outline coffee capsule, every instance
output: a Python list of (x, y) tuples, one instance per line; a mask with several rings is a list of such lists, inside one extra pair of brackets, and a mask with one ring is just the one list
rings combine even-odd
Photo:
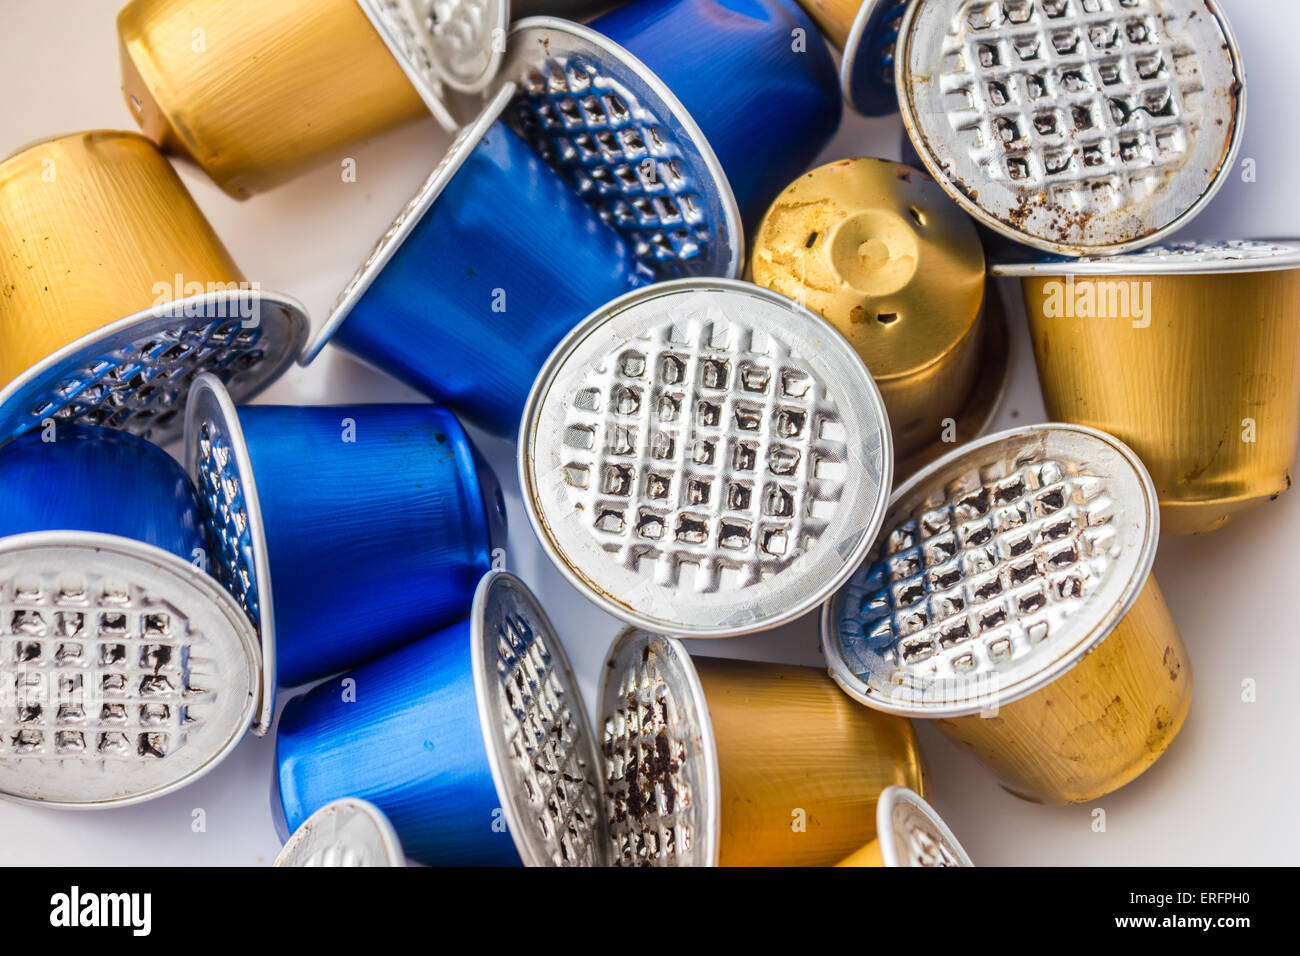
[(1300, 240), (1176, 242), (1124, 256), (1067, 261), (1008, 262), (992, 266), (994, 274), (1020, 276), (1044, 400), (1052, 418), (1105, 429), (1135, 449), (1152, 476), (1160, 503), (1162, 531), (1173, 533), (1206, 533), (1222, 526), (1243, 510), (1274, 499), (1292, 486), (1291, 470), (1300, 442), (1300, 341)]
[(853, 572), (880, 527), (892, 475), (893, 455), (888, 421), (870, 373), (844, 337), (822, 319), (781, 295), (742, 281), (697, 279), (663, 283), (613, 301), (578, 325), (550, 357), (533, 388), (518, 441), (521, 490), (530, 521), (555, 566), (595, 604), (635, 626), (692, 637), (722, 637), (772, 628), (816, 606)]
[(294, 299), (265, 292), (245, 280), (173, 169), (148, 139), (133, 133), (94, 130), (43, 141), (0, 161), (0, 261), (6, 262), (5, 293), (0, 299), (0, 442), (34, 428), (77, 423), (121, 428), (163, 444), (179, 436), (190, 382), (203, 371), (216, 373), (239, 400), (251, 398), (276, 379), (298, 354), (307, 329), (306, 311)]
[(311, 815), (290, 837), (273, 863), (274, 867), (403, 867), (405, 863), (400, 842), (386, 816), (375, 805), (353, 798), (344, 798), (328, 804)]
[(842, 51), (840, 78), (846, 99), (857, 112), (869, 116), (881, 116), (896, 113), (898, 106), (895, 79), (895, 52), (899, 28), (908, 0), (799, 0), (831, 42)]
[(838, 863), (837, 866), (865, 867), (972, 867), (973, 863), (937, 812), (916, 793), (904, 787), (894, 786), (886, 789), (881, 795), (877, 805), (876, 820), (876, 839)]
[(1009, 791), (1034, 802), (1060, 804), (1091, 800), (1125, 785), (1153, 764), (1167, 750), (1186, 718), (1193, 685), (1189, 658), (1151, 571), (1158, 540), (1159, 516), (1152, 480), (1134, 453), (1108, 435), (1078, 426), (1051, 424), (1000, 432), (962, 448), (928, 466), (898, 489), (869, 558), (823, 609), (822, 641), (831, 674), (852, 698), (891, 714), (932, 720), (941, 731), (988, 764)]

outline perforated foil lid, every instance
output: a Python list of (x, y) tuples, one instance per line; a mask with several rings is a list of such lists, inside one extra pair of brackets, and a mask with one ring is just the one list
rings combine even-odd
[(458, 125), (446, 106), (443, 84), (462, 92), (478, 92), (487, 88), (497, 74), (502, 57), (502, 43), (509, 18), (509, 0), (356, 0), (439, 123), (449, 130), (455, 130)]
[(875, 383), (852, 347), (826, 321), (778, 294), (741, 281), (698, 279), (664, 283), (621, 297), (580, 323), (551, 356), (534, 386), (523, 416), (519, 458), (525, 508), (544, 548), (560, 570), (595, 603), (634, 626), (685, 636), (726, 636), (772, 628), (823, 601), (856, 567), (879, 528), (892, 475), (893, 453), (887, 420)]
[(506, 822), (523, 863), (528, 866), (600, 866), (608, 863), (608, 846), (601, 802), (599, 755), (578, 686), (560, 640), (537, 600), (519, 579), (504, 571), (487, 574), (477, 589), (472, 610), (473, 666), (479, 716), (489, 761)]
[(406, 865), (398, 837), (387, 817), (374, 805), (358, 798), (344, 798), (325, 805), (314, 813), (291, 835), (273, 864), (277, 867), (400, 867)]
[(992, 264), (989, 270), (995, 275), (1021, 277), (1041, 276), (1202, 275), (1233, 274), (1300, 269), (1300, 240), (1213, 240), (1209, 241), (1181, 241), (1147, 247), (1141, 251), (1114, 257), (1088, 257), (1077, 259), (1046, 258), (1034, 261), (1011, 261)]
[(1016, 241), (1063, 255), (1114, 254), (1149, 244), (1187, 223), (1217, 191), (1234, 161), (1244, 125), (1245, 79), (1235, 40), (1217, 5), (1207, 0), (925, 0), (909, 5), (899, 31), (896, 72), (902, 117), (917, 151), (935, 178), (979, 221)]
[(601, 723), (605, 805), (614, 866), (709, 866), (717, 864), (720, 834), (720, 775), (707, 702), (695, 669), (683, 645), (674, 639), (629, 628), (617, 638), (606, 659), (597, 712)]
[(185, 426), (183, 463), (191, 477), (214, 552), (209, 557), (212, 573), (231, 593), (257, 630), (264, 681), (254, 730), (262, 736), (270, 730), (276, 688), (275, 631), (268, 548), (253, 469), (233, 398), (215, 376), (205, 374), (196, 379), (190, 393)]
[(54, 352), (0, 390), (0, 442), (42, 425), (45, 420), (118, 428), (163, 445), (180, 436), (189, 386), (196, 376), (206, 371), (217, 374), (240, 400), (251, 398), (275, 380), (298, 355), (308, 328), (305, 308), (292, 298), (249, 290), (217, 291), (171, 302), (121, 319)]
[(855, 699), (881, 710), (913, 717), (956, 717), (1002, 706), (1045, 686), (1095, 648), (1133, 604), (1149, 576), (1157, 545), (1159, 516), (1154, 487), (1138, 458), (1115, 438), (1085, 427), (1052, 424), (1005, 431), (962, 447), (918, 473), (895, 492), (881, 532), (864, 563), (822, 610), (822, 644), (832, 677)]
[(557, 18), (531, 16), (513, 26), (501, 75), (520, 89), (502, 117), (588, 201), (602, 219), (625, 236), (639, 260), (660, 279), (711, 275), (738, 276), (743, 258), (743, 232), (736, 200), (723, 169), (702, 131), (675, 95), (649, 68), (620, 45), (592, 29)]
[(161, 796), (197, 779), (218, 763), (241, 740), (256, 710), (259, 688), (258, 654), (253, 630), (229, 595), (209, 576), (179, 558), (147, 544), (111, 535), (42, 531), (0, 539), (0, 793), (17, 801), (74, 809), (120, 806)]
[(906, 787), (890, 786), (882, 792), (877, 805), (877, 837), (885, 867), (973, 867), (968, 855), (936, 811), (916, 793)]

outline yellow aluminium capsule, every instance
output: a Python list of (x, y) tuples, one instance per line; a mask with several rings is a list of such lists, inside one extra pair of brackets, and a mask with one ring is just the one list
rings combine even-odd
[(832, 675), (850, 696), (887, 713), (934, 720), (938, 729), (989, 765), (1009, 791), (1036, 803), (1061, 804), (1091, 800), (1121, 787), (1151, 766), (1173, 742), (1188, 712), (1193, 687), (1190, 660), (1151, 571), (1158, 541), (1159, 515), (1152, 481), (1133, 452), (1108, 435), (1078, 426), (1052, 424), (1002, 432), (959, 449), (920, 472), (895, 492), (883, 530), (857, 575), (823, 608), (822, 643)]
[(820, 167), (794, 181), (772, 204), (757, 231), (750, 260), (753, 281), (794, 299), (825, 318), (848, 339), (872, 373), (889, 413), (900, 477), (982, 431), (996, 409), (1008, 367), (1004, 319), (996, 302), (984, 316), (985, 261), (973, 223), (924, 172), (883, 159), (844, 159)]
[(1151, 473), (1160, 502), (1162, 530), (1175, 534), (1216, 530), (1241, 511), (1274, 498), (1291, 487), (1300, 434), (1300, 241), (1230, 241), (1213, 243), (1178, 242), (1119, 257), (995, 264), (995, 274), (1020, 276), (1045, 403), (1052, 418), (1102, 428), (1132, 446)]
[(883, 791), (877, 805), (876, 839), (835, 865), (843, 867), (970, 867), (974, 865), (964, 849), (935, 810), (916, 793), (903, 787), (893, 786)]
[(448, 131), (458, 126), (445, 103), (447, 85), (464, 91), (481, 91), (496, 74), (502, 54), (492, 36), (506, 27), (506, 0), (453, 0), (427, 20), (417, 14), (420, 4), (393, 3), (389, 0), (276, 0), (270, 4), (234, 0), (132, 0), (118, 14), (124, 96), (141, 129), (169, 152), (193, 159), (224, 191), (239, 199), (267, 189), (355, 143), (431, 112)]
[(0, 442), (50, 421), (75, 421), (121, 428), (164, 442), (180, 433), (189, 381), (201, 371), (214, 371), (246, 399), (279, 375), (299, 351), (308, 326), (302, 307), (291, 299), (272, 295), (247, 282), (168, 162), (151, 141), (136, 133), (92, 130), (38, 142), (0, 162), (0, 383)]
[(924, 790), (923, 762), (910, 723), (854, 704), (817, 669), (733, 660), (690, 658), (677, 640), (630, 629), (617, 639), (606, 661), (599, 709), (606, 783), (605, 806), (614, 862), (619, 865), (831, 865), (875, 837), (876, 805), (881, 792), (893, 784)]

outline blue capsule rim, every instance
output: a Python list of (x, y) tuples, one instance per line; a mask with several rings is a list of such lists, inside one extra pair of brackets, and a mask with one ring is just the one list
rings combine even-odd
[[(1160, 517), (1158, 498), (1151, 474), (1134, 451), (1115, 436), (1088, 426), (1057, 421), (1002, 430), (962, 445), (918, 471), (898, 487), (890, 497), (885, 520), (853, 575), (822, 606), (819, 618), (820, 646), (829, 674), (845, 693), (860, 703), (883, 712), (913, 719), (957, 718), (981, 714), (1022, 699), (1051, 684), (1100, 645), (1135, 604), (1152, 574), (1159, 543)], [(1006, 443), (1035, 439), (1043, 441), (1047, 432), (1106, 446), (1131, 468), (1141, 497), (1142, 537), (1140, 548), (1119, 600), (1103, 615), (1088, 634), (1033, 673), (1004, 689), (999, 687), (960, 700), (929, 703), (880, 693), (853, 672), (840, 650), (840, 634), (837, 624), (846, 587), (874, 552), (882, 537), (889, 532), (894, 509), (923, 486), (935, 483), (973, 455)]]
[(191, 387), (186, 410), (184, 437), (184, 461), (187, 472), (197, 485), (198, 449), (201, 416), (205, 414), (228, 440), (234, 465), (246, 505), (247, 528), (253, 553), (251, 569), (258, 593), (258, 621), (255, 627), (260, 649), (260, 683), (259, 705), (252, 731), (258, 736), (265, 736), (270, 732), (273, 721), (276, 690), (276, 645), (273, 597), (269, 553), (253, 467), (234, 400), (219, 378), (209, 372), (196, 377)]
[(242, 742), (254, 717), (258, 676), (258, 655), (254, 630), (234, 598), (213, 578), (178, 556), (147, 543), (116, 535), (76, 531), (41, 531), (24, 533), (0, 538), (0, 562), (9, 556), (22, 556), (38, 550), (53, 549), (74, 553), (91, 553), (111, 556), (117, 563), (153, 577), (155, 582), (169, 577), (173, 588), (190, 589), (195, 602), (193, 606), (230, 626), (223, 636), (239, 641), (249, 668), (248, 693), (226, 740), (201, 758), (199, 763), (167, 782), (138, 791), (112, 797), (80, 801), (42, 799), (0, 790), (5, 800), (24, 805), (58, 810), (87, 811), (125, 807), (160, 798), (190, 785), (214, 769)]
[(438, 198), (503, 111), (516, 91), (513, 84), (505, 83), (490, 100), (473, 122), (460, 130), (441, 159), (414, 195), (399, 212), (338, 296), (328, 316), (301, 352), (298, 362), (300, 366), (308, 366), (319, 354)]
[[(313, 813), (291, 834), (271, 866), (293, 868), (309, 865), (310, 855), (315, 848), (308, 844), (314, 830), (339, 817), (358, 820), (369, 827), (369, 831), (363, 831), (353, 843), (363, 843), (365, 848), (373, 851), (377, 862), (373, 864), (358, 864), (385, 867), (404, 867), (406, 863), (399, 837), (387, 816), (374, 804), (356, 797), (344, 797), (326, 804)], [(337, 833), (333, 839), (336, 845), (342, 842)]]
[(619, 684), (629, 667), (651, 654), (656, 657), (662, 680), (678, 693), (676, 712), (686, 726), (690, 747), (687, 757), (702, 784), (692, 804), (700, 816), (692, 844), (693, 858), (686, 863), (678, 861), (676, 865), (717, 866), (721, 850), (722, 797), (720, 764), (708, 700), (691, 656), (684, 643), (678, 638), (629, 625), (618, 633), (606, 654), (599, 686), (596, 713), (600, 724), (610, 721), (620, 706)]
[(530, 625), (544, 633), (553, 661), (552, 671), (572, 701), (572, 717), (585, 744), (574, 742), (583, 749), (589, 770), (596, 778), (594, 786), (600, 800), (602, 813), (594, 834), (597, 859), (608, 857), (609, 844), (605, 837), (603, 803), (603, 760), (589, 721), (585, 702), (561, 639), (536, 595), (519, 577), (506, 570), (493, 570), (484, 575), (476, 589), (470, 614), (472, 671), (479, 722), (490, 770), (510, 836), (525, 866), (551, 866), (551, 858), (537, 828), (524, 819), (522, 806), (516, 798), (520, 791), (518, 776), (512, 771), (508, 740), (500, 733), (501, 725), (498, 714), (503, 704), (499, 699), (501, 683), (496, 677), (497, 654), (487, 630), (487, 622), (491, 608), (502, 599), (502, 591), (509, 590), (521, 599), (535, 616)]
[[(905, 7), (911, 0), (862, 0), (846, 39), (841, 62), (840, 78), (845, 100), (855, 111), (864, 116), (877, 117), (892, 115), (898, 112), (897, 87), (891, 78), (881, 75), (874, 57), (879, 47), (878, 32), (891, 20), (894, 9)], [(854, 95), (859, 92), (865, 92), (869, 98)]]
[[(548, 48), (551, 34), (565, 35), (583, 53), (600, 59), (603, 66), (616, 68), (621, 72), (615, 79), (624, 86), (636, 85), (637, 100), (650, 104), (657, 114), (678, 124), (686, 135), (687, 142), (694, 150), (707, 181), (716, 190), (709, 198), (721, 214), (721, 225), (725, 232), (725, 257), (715, 253), (712, 263), (703, 275), (739, 278), (745, 261), (745, 235), (738, 202), (725, 171), (712, 146), (694, 118), (670, 87), (646, 64), (616, 41), (585, 25), (553, 16), (534, 16), (520, 19), (512, 26), (509, 36), (509, 58), (502, 69), (508, 73), (520, 60), (534, 66), (536, 62), (515, 51), (534, 38), (542, 49)], [(516, 83), (516, 93), (523, 87)]]
[[(267, 338), (273, 347), (255, 368), (256, 374), (243, 373), (234, 377), (234, 391), (242, 401), (253, 398), (275, 381), (298, 356), (310, 325), (307, 310), (295, 297), (249, 289), (215, 291), (170, 301), (116, 320), (56, 350), (0, 389), (0, 446), (27, 431), (40, 427), (45, 416), (32, 416), (33, 403), (59, 389), (58, 382), (111, 352), (137, 346), (139, 340), (174, 327), (178, 320), (189, 319), (192, 328), (200, 328), (212, 322), (214, 313), (229, 314), (229, 304), (249, 302), (258, 310), (260, 328), (271, 333)], [(137, 431), (128, 426), (123, 430), (142, 436), (161, 446), (180, 438), (184, 416), (177, 414), (175, 426)]]

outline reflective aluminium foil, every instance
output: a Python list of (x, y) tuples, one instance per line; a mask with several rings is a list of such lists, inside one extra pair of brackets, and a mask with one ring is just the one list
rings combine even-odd
[(180, 435), (190, 381), (206, 370), (219, 376), (238, 399), (251, 398), (277, 378), (299, 353), (308, 326), (305, 311), (294, 299), (269, 293), (246, 281), (172, 168), (149, 140), (137, 134), (101, 130), (68, 135), (34, 144), (0, 162), (0, 261), (6, 262), (6, 294), (0, 298), (0, 442), (49, 422), (100, 425), (122, 429), (164, 444)]
[(1244, 127), (1246, 95), (1244, 71), (1234, 36), (1215, 0), (920, 0), (906, 7), (897, 42), (897, 81), (902, 118), (917, 152), (932, 176), (981, 224), (1003, 237), (1052, 253), (1071, 256), (1118, 254), (1148, 245), (1187, 225), (1216, 193), (1234, 164)]
[[(462, 618), (469, 610), (476, 586), (505, 540), (504, 500), (490, 468), (479, 457), (454, 416), (440, 407), (425, 404), (292, 407), (264, 405), (235, 407), (216, 379), (204, 376), (195, 382), (186, 429), (185, 461), (198, 489), (200, 506), (213, 540), (213, 570), (239, 601), (267, 645), (275, 646), (276, 672), (267, 676), (266, 688), (293, 686), (338, 672)], [(269, 727), (271, 696), (267, 696), (258, 723)]]
[(839, 862), (836, 866), (869, 867), (970, 867), (974, 864), (935, 810), (916, 793), (904, 787), (895, 786), (886, 789), (881, 795), (877, 807), (877, 839)]
[(591, 601), (633, 625), (684, 636), (721, 637), (773, 628), (819, 604), (854, 571), (881, 524), (893, 470), (893, 451), (886, 414), (871, 375), (849, 343), (825, 321), (783, 296), (746, 282), (696, 279), (660, 284), (610, 303), (582, 322), (556, 350), (536, 380), (518, 440), (521, 489), (531, 523), (554, 565)]
[(362, 800), (344, 798), (326, 805), (311, 815), (290, 837), (273, 863), (277, 867), (403, 867), (405, 862), (400, 843), (391, 824), (378, 808)]
[(869, 558), (823, 609), (822, 640), (831, 675), (851, 697), (887, 713), (933, 720), (941, 731), (987, 764), (1010, 792), (1037, 803), (1058, 804), (1086, 801), (1113, 791), (1148, 769), (1168, 749), (1187, 715), (1192, 689), (1191, 663), (1151, 571), (1158, 540), (1159, 514), (1151, 479), (1133, 452), (1108, 435), (1078, 426), (1050, 424), (1002, 432), (966, 446), (927, 467), (898, 489)]
[(0, 449), (0, 736), (0, 793), (8, 799), (49, 807), (79, 809), (121, 806), (159, 797), (196, 780), (220, 762), (244, 736), (255, 714), (264, 662), (255, 633), (233, 599), (202, 568), (207, 543), (194, 490), (182, 469), (164, 451), (133, 435), (107, 429), (68, 424), (46, 433), (30, 433)]
[(1123, 256), (1064, 261), (1045, 259), (993, 263), (993, 274), (1020, 277), (1044, 399), (1052, 418), (1105, 429), (1136, 450), (1153, 477), (1160, 504), (1162, 530), (1171, 533), (1200, 533), (1221, 527), (1242, 511), (1272, 501), (1292, 486), (1291, 470), (1300, 444), (1300, 240), (1175, 242)]

